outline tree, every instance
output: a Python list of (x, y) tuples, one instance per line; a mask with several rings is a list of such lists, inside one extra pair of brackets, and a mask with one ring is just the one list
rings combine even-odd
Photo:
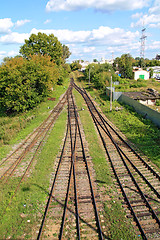
[[(92, 84), (93, 82), (94, 87), (98, 89), (105, 89), (109, 84), (111, 77), (111, 73), (112, 72), (113, 75), (112, 68), (109, 64), (105, 63), (106, 64), (98, 64), (92, 63), (87, 66), (84, 74), (87, 81), (91, 80), (90, 81)], [(111, 70), (111, 72), (110, 72), (109, 70)]]
[[(64, 45), (64, 47), (62, 45), (58, 40), (53, 34), (47, 35), (43, 33), (39, 32), (36, 36), (36, 34), (31, 34), (29, 40), (25, 40), (25, 44), (24, 45), (20, 47), (20, 52), (22, 55), (24, 57), (28, 59), (29, 59), (30, 55), (37, 55), (39, 54), (43, 56), (47, 55), (51, 57), (51, 61), (55, 61), (57, 65), (60, 65), (62, 63), (63, 59), (67, 58), (69, 55), (69, 51), (68, 47)], [(63, 48), (64, 48), (64, 52), (63, 53)]]
[(49, 95), (51, 88), (55, 84), (57, 83), (59, 76), (58, 68), (56, 64), (52, 61), (50, 56), (32, 55), (29, 61), (21, 57), (12, 58), (7, 61), (1, 65), (0, 70), (0, 107), (7, 112), (22, 112), (26, 110), (30, 109), (34, 107), (39, 103), (44, 100), (45, 97)]
[(154, 73), (153, 68), (150, 68), (149, 71), (150, 78), (154, 77), (153, 76), (153, 71)]
[(132, 62), (133, 64), (134, 60), (130, 54), (124, 54), (120, 57), (122, 58), (116, 58), (114, 65), (115, 67), (117, 64), (118, 68), (118, 69), (122, 77), (126, 78), (130, 78), (131, 79), (133, 75), (132, 70), (133, 72), (132, 66)]
[(64, 45), (62, 46), (63, 50), (63, 57), (64, 63), (68, 57), (69, 59), (70, 54), (71, 56), (71, 51), (70, 53), (68, 46)]
[(80, 63), (76, 61), (70, 64), (70, 66), (72, 71), (75, 71), (82, 68), (82, 66), (83, 65), (79, 64)]
[(93, 59), (93, 62), (98, 62), (98, 60), (97, 59)]

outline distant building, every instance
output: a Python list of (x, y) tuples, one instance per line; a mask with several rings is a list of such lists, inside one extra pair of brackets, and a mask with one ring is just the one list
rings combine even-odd
[(105, 59), (104, 57), (100, 59), (102, 60), (98, 63), (103, 64), (105, 63), (112, 64), (114, 63), (114, 60), (112, 59)]
[(148, 67), (147, 70), (149, 70), (151, 68), (153, 69), (153, 76), (150, 76), (157, 79), (160, 79), (160, 66), (154, 66), (154, 67)]
[(149, 78), (149, 71), (144, 70), (140, 68), (134, 68), (133, 71), (133, 76), (134, 80), (141, 79), (148, 80)]
[(160, 99), (160, 95), (159, 92), (153, 89), (148, 88), (145, 92), (123, 92), (123, 94), (141, 103), (141, 104), (148, 105), (155, 105), (157, 100)]

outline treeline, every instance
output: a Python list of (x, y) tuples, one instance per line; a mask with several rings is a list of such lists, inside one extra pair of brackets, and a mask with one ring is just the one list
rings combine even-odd
[(20, 48), (20, 55), (13, 58), (5, 58), (3, 62), (0, 67), (0, 106), (3, 111), (7, 113), (19, 112), (23, 112), (27, 110), (31, 109), (44, 100), (49, 95), (56, 84), (62, 84), (64, 79), (70, 71), (70, 66), (65, 63), (66, 59), (71, 55), (67, 46), (61, 44), (56, 37), (52, 34), (48, 36), (48, 35), (41, 33), (36, 34), (38, 35), (32, 34), (29, 39), (30, 40), (25, 40), (25, 44)]
[[(129, 54), (123, 54), (122, 56), (115, 59), (113, 64), (106, 64), (108, 63), (100, 64), (95, 63), (97, 62), (88, 65), (85, 70), (84, 75), (84, 79), (89, 82), (93, 84), (95, 88), (100, 89), (105, 89), (107, 85), (108, 87), (110, 84), (111, 78), (111, 74), (112, 76), (113, 83), (117, 81), (121, 84), (126, 83), (128, 84), (133, 77), (133, 68), (134, 66), (141, 67), (146, 70), (147, 66), (154, 66), (156, 63), (156, 66), (160, 65), (160, 61), (156, 60), (152, 60), (136, 58), (135, 59)], [(140, 81), (134, 82), (134, 87), (144, 86), (143, 80), (138, 80)], [(79, 64), (79, 62), (74, 62), (71, 67), (78, 68), (80, 69)], [(149, 70), (150, 74), (150, 78), (153, 74), (153, 69), (151, 68)]]

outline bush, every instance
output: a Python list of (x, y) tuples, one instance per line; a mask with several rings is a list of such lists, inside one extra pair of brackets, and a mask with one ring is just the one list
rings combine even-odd
[(58, 68), (56, 64), (52, 62), (49, 56), (44, 56), (34, 55), (28, 60), (21, 57), (17, 57), (10, 59), (1, 65), (0, 70), (0, 107), (5, 108), (3, 109), (9, 113), (16, 112), (23, 112), (36, 106), (40, 102), (49, 94), (53, 85), (57, 83), (59, 75)]
[(139, 82), (141, 83), (138, 82), (133, 84), (132, 85), (131, 83), (130, 88), (135, 88), (146, 87), (148, 85), (144, 82)]
[(157, 99), (156, 102), (156, 106), (160, 106), (160, 99)]

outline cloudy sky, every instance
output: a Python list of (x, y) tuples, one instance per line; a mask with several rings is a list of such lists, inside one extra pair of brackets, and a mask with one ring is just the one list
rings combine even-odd
[(154, 58), (156, 54), (160, 54), (160, 0), (29, 0), (25, 1), (21, 0), (7, 0), (1, 1), (0, 8), (0, 61), (7, 56), (14, 56), (18, 54), (20, 46), (24, 44), (24, 39), (28, 39), (32, 33), (45, 32), (43, 33), (49, 34), (53, 33), (63, 44), (67, 45), (72, 53), (69, 62), (73, 60), (80, 59), (92, 61), (95, 58), (99, 60), (103, 57), (106, 59), (110, 59), (114, 57), (120, 56), (125, 53), (129, 53), (134, 57), (140, 56), (140, 44), (141, 32), (143, 25), (146, 29), (145, 56), (150, 59)]

